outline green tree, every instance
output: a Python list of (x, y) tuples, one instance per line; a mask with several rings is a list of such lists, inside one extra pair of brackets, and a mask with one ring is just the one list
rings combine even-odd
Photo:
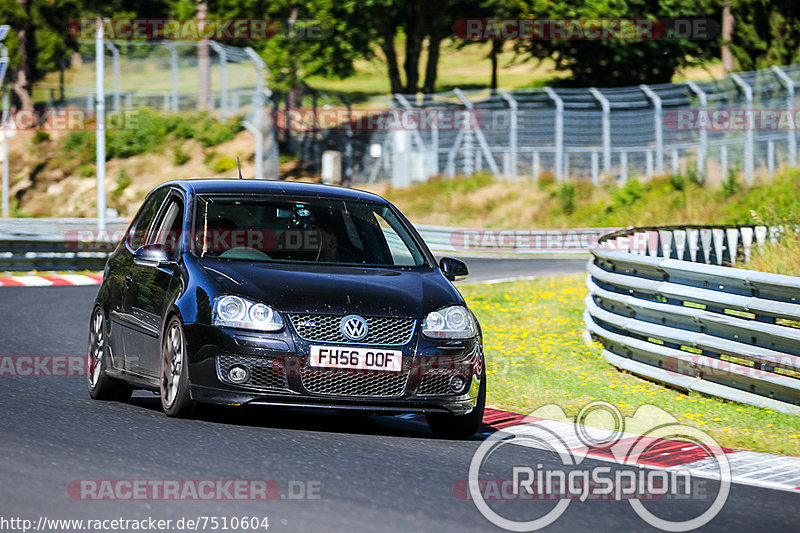
[[(557, 70), (569, 71), (572, 75), (564, 84), (576, 86), (623, 86), (647, 83), (663, 83), (671, 81), (676, 70), (680, 67), (701, 62), (719, 54), (719, 39), (703, 40), (673, 39), (667, 40), (615, 40), (534, 40), (517, 43), (517, 50), (540, 60), (553, 58)], [(689, 12), (692, 17), (712, 17), (719, 21), (722, 12), (721, 3), (711, 0), (643, 0), (530, 0), (524, 15), (535, 18), (561, 19), (565, 18), (600, 19), (685, 18)]]
[(742, 70), (750, 70), (768, 67), (772, 65), (782, 65), (800, 62), (800, 3), (796, 0), (732, 0), (731, 5), (731, 13), (734, 20), (733, 37), (730, 45), (733, 56)]

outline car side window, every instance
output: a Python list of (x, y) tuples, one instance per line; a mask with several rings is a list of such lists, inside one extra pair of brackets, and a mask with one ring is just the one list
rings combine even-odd
[(142, 246), (147, 242), (147, 238), (150, 229), (169, 191), (166, 187), (155, 191), (149, 195), (140, 209), (128, 236), (128, 241), (131, 248), (136, 249)]
[(416, 262), (409, 249), (395, 230), (382, 216), (376, 213), (375, 216), (382, 232), (391, 255), (394, 266), (414, 266)]
[(179, 198), (174, 196), (169, 199), (168, 204), (157, 224), (154, 224), (153, 229), (149, 234), (147, 242), (150, 244), (158, 244), (165, 245), (173, 257), (180, 251), (180, 244), (183, 225), (183, 204)]

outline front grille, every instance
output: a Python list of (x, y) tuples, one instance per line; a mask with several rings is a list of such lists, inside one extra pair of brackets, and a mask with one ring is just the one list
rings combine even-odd
[[(354, 343), (342, 335), (340, 328), (341, 321), (344, 316), (340, 315), (300, 314), (290, 314), (289, 317), (295, 330), (301, 338), (309, 341), (350, 343)], [(357, 344), (394, 345), (403, 345), (408, 343), (412, 336), (416, 325), (416, 320), (411, 318), (365, 317), (368, 327), (368, 335)]]
[(403, 395), (408, 377), (406, 373), (370, 372), (357, 372), (334, 369), (329, 371), (306, 369), (301, 375), (303, 387), (311, 393), (336, 396), (363, 397), (398, 397)]
[[(273, 359), (267, 358), (227, 354), (216, 357), (219, 375), (223, 381), (227, 383), (261, 389), (272, 389), (287, 390), (287, 385), (283, 372), (277, 373), (272, 367)], [(249, 370), (250, 374), (249, 379), (242, 383), (234, 383), (228, 379), (227, 375), (230, 368), (236, 364), (244, 366)]]

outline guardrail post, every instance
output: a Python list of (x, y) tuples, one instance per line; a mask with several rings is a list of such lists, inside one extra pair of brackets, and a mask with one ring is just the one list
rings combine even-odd
[[(749, 262), (751, 257), (751, 251), (753, 242), (754, 234), (754, 228), (750, 227), (743, 227), (739, 230), (741, 231), (742, 242), (745, 259), (745, 262)], [(733, 265), (733, 258), (732, 263)]]
[(756, 242), (758, 246), (762, 246), (765, 244), (767, 235), (767, 227), (762, 225), (763, 226), (756, 226), (754, 229), (754, 233), (756, 238)]
[[(795, 85), (793, 80), (778, 66), (772, 66), (771, 69), (779, 78), (786, 88), (787, 92), (786, 109), (790, 112), (794, 110)], [(787, 139), (788, 161), (790, 166), (797, 167), (797, 145), (795, 128), (789, 128), (787, 132)]]
[[(500, 172), (489, 146), (477, 121), (471, 120), (470, 122), (474, 130), (475, 135), (486, 159), (490, 169), (496, 179), (500, 179)], [(464, 94), (459, 88), (454, 89), (454, 93), (470, 111), (474, 111), (474, 106), (472, 102), (468, 100)]]
[[(659, 175), (664, 174), (663, 129), (663, 111), (661, 98), (647, 85), (640, 85), (640, 88), (653, 103), (654, 109), (654, 127), (656, 150), (656, 171)], [(652, 178), (652, 171), (648, 176)]]
[(687, 239), (687, 243), (689, 251), (690, 258), (692, 262), (697, 262), (697, 253), (699, 249), (699, 230), (691, 228), (686, 229)]
[[(748, 183), (752, 182), (754, 173), (754, 133), (753, 128), (748, 127), (746, 131), (745, 158), (745, 178)], [(752, 87), (748, 84), (736, 73), (731, 73), (731, 78), (742, 90), (745, 96), (746, 102), (746, 111), (752, 112), (753, 94)]]
[(112, 54), (113, 80), (113, 107), (114, 111), (119, 111), (120, 107), (120, 73), (119, 50), (111, 41), (106, 41), (106, 46)]
[(662, 257), (667, 258), (671, 258), (671, 248), (673, 236), (673, 232), (668, 230), (659, 230), (658, 233), (661, 246)]
[[(700, 176), (705, 176), (706, 172), (707, 142), (707, 132), (704, 126), (699, 131), (699, 140), (697, 164), (697, 171)], [(698, 98), (703, 112), (707, 112), (707, 95), (694, 81), (687, 81), (686, 84)]]
[(510, 178), (517, 179), (518, 175), (518, 104), (511, 94), (504, 89), (499, 89), (498, 93), (505, 99), (508, 104), (511, 115), (509, 123), (509, 148), (510, 166), (509, 170), (506, 174), (506, 178)]
[[(740, 228), (727, 228), (726, 232), (727, 236), (728, 249), (728, 253), (731, 265), (735, 265), (738, 248), (738, 244), (740, 233)], [(721, 264), (721, 258), (717, 262)]]
[[(725, 233), (723, 229), (717, 228), (713, 228), (710, 233), (712, 234), (714, 247), (715, 258), (718, 265), (721, 265), (722, 263), (724, 248)], [(705, 253), (706, 262), (709, 262), (710, 255), (710, 251)]]
[(604, 171), (607, 175), (611, 173), (611, 167), (612, 163), (611, 158), (611, 144), (610, 121), (610, 104), (607, 98), (596, 88), (593, 87), (588, 89), (594, 97), (600, 104), (602, 108), (602, 130), (604, 161)]
[(683, 260), (685, 256), (685, 252), (687, 236), (686, 230), (673, 230), (673, 236), (675, 245), (676, 253), (676, 259)]
[(561, 181), (564, 179), (563, 170), (564, 134), (564, 125), (563, 121), (564, 109), (563, 99), (550, 87), (545, 87), (544, 90), (550, 99), (554, 102), (556, 109), (554, 120), (555, 137), (554, 141), (555, 149), (555, 166), (556, 180)]

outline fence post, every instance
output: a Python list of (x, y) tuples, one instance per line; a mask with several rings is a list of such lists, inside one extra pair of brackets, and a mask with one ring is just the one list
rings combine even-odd
[(728, 173), (728, 152), (727, 145), (720, 145), (720, 160), (722, 176), (723, 180), (727, 179)]
[[(495, 178), (500, 180), (500, 172), (489, 146), (478, 123), (471, 119), (471, 125), (474, 129), (474, 133), (477, 139), (490, 168)], [(474, 109), (474, 105), (467, 98), (459, 88), (454, 89), (454, 93), (471, 112)]]
[[(701, 128), (699, 133), (700, 141), (698, 149), (697, 170), (700, 176), (706, 176), (707, 137), (707, 132), (705, 128)], [(700, 102), (701, 108), (704, 112), (707, 110), (707, 95), (694, 81), (687, 81), (686, 84), (690, 89), (698, 98)]]
[[(2, 217), (9, 217), (9, 152), (8, 135), (10, 130), (9, 123), (9, 89), (4, 87), (2, 99), (2, 121), (0, 124), (3, 128), (3, 157), (2, 180)], [(7, 58), (7, 51), (3, 46), (3, 56)]]
[(612, 165), (611, 156), (610, 118), (610, 104), (607, 98), (596, 88), (593, 87), (588, 89), (591, 93), (600, 104), (602, 108), (603, 115), (602, 120), (602, 130), (604, 157), (604, 171), (606, 174), (610, 174)]
[(106, 163), (105, 136), (105, 105), (104, 82), (104, 32), (102, 19), (98, 17), (97, 21), (95, 54), (96, 66), (96, 160), (97, 183), (96, 190), (97, 220), (98, 229), (102, 230), (106, 228), (105, 217), (106, 213), (105, 178)]
[(173, 113), (178, 111), (178, 60), (177, 51), (173, 43), (165, 42), (163, 44), (170, 53), (171, 86), (171, 105)]
[[(795, 85), (793, 80), (778, 66), (772, 66), (771, 70), (775, 73), (785, 86), (787, 91), (787, 111), (792, 111), (794, 107)], [(788, 155), (788, 161), (790, 166), (797, 167), (797, 149), (795, 128), (789, 128), (787, 133), (788, 137), (787, 141)]]
[[(653, 103), (654, 107), (654, 128), (656, 148), (656, 173), (660, 174), (664, 174), (663, 141), (663, 110), (661, 98), (647, 85), (640, 85), (640, 88)], [(652, 170), (649, 175), (652, 179)]]
[(255, 153), (255, 179), (264, 179), (263, 166), (263, 143), (264, 145), (263, 116), (264, 84), (264, 69), (267, 67), (263, 60), (251, 47), (246, 47), (245, 51), (248, 55), (255, 66), (257, 71), (256, 88), (256, 93), (253, 100), (253, 112), (255, 120), (248, 128), (248, 123), (245, 123), (245, 127), (253, 134), (256, 140)]
[(673, 148), (671, 153), (672, 155), (671, 159), (672, 169), (673, 174), (677, 174), (680, 172), (679, 159), (679, 148)]
[(628, 170), (627, 151), (623, 149), (620, 153), (620, 173), (623, 183), (626, 183), (628, 179)]
[(599, 185), (599, 155), (596, 150), (592, 150), (591, 155), (591, 176), (593, 185)]
[(532, 176), (534, 180), (538, 180), (540, 176), (541, 172), (540, 159), (540, 154), (538, 150), (532, 150)]
[(505, 178), (510, 178), (517, 179), (518, 175), (518, 102), (504, 89), (499, 89), (499, 93), (508, 103), (511, 114), (509, 124), (509, 156), (511, 160), (510, 167), (510, 171)]
[(774, 141), (770, 140), (768, 142), (768, 150), (767, 159), (768, 173), (770, 177), (774, 174), (775, 166), (775, 146)]
[[(745, 157), (745, 178), (748, 183), (753, 181), (754, 167), (754, 132), (752, 128), (747, 128), (746, 134)], [(732, 72), (731, 79), (743, 90), (746, 101), (746, 109), (748, 112), (752, 111), (753, 95), (752, 87), (745, 82), (738, 74)]]
[(119, 53), (119, 49), (110, 41), (106, 41), (106, 46), (112, 54), (113, 78), (113, 105), (114, 111), (119, 111), (120, 107), (120, 74)]
[(211, 39), (209, 43), (212, 49), (218, 54), (220, 63), (220, 99), (221, 119), (226, 121), (227, 115), (227, 78), (226, 74), (227, 54), (223, 46)]
[(556, 179), (560, 181), (564, 180), (563, 169), (564, 137), (564, 124), (563, 120), (564, 108), (563, 100), (551, 87), (545, 87), (544, 91), (554, 103), (556, 107), (555, 122), (555, 167)]

